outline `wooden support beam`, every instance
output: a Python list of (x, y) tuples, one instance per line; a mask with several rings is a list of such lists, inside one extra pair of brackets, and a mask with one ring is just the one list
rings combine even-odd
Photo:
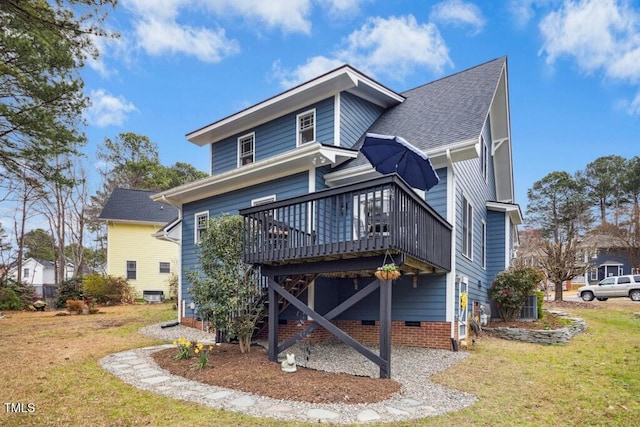
[[(261, 268), (263, 274), (270, 276), (309, 274), (314, 274), (367, 270), (375, 270), (385, 262), (385, 255), (348, 259), (339, 259), (328, 261), (321, 261), (310, 263), (301, 263), (281, 265), (280, 266), (262, 265)], [(396, 265), (401, 265), (404, 261), (404, 257), (402, 254), (394, 255)]]
[(390, 378), (391, 374), (391, 329), (392, 285), (391, 280), (380, 280), (380, 295), (379, 332), (380, 354), (380, 358), (386, 362), (382, 365), (380, 365), (380, 378)]
[[(268, 293), (268, 299), (269, 303), (268, 312), (268, 359), (273, 362), (277, 362), (278, 332), (278, 304), (275, 289), (271, 286), (269, 286)], [(268, 279), (270, 283), (276, 283), (271, 276)]]
[[(336, 317), (379, 288), (381, 282), (375, 279), (371, 283), (324, 315), (324, 319), (331, 320)], [(315, 321), (293, 337), (287, 340), (278, 347), (278, 354), (300, 341), (321, 326)]]
[[(345, 343), (366, 357), (380, 367), (382, 373), (383, 367), (388, 366), (388, 361), (383, 359), (378, 355), (374, 353), (333, 324), (322, 316), (317, 313), (292, 295), (270, 278), (269, 280), (270, 290), (272, 289), (287, 300), (299, 310), (311, 318), (321, 326)], [(268, 342), (272, 342), (271, 336)]]

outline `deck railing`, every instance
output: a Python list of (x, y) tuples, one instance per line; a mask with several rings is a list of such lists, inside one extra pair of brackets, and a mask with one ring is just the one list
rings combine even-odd
[(244, 209), (239, 212), (244, 218), (244, 254), (246, 263), (267, 264), (333, 259), (391, 251), (405, 254), (419, 261), (449, 272), (451, 264), (451, 226), (401, 179), (396, 174), (383, 177), (360, 183), (321, 191), (306, 195)]

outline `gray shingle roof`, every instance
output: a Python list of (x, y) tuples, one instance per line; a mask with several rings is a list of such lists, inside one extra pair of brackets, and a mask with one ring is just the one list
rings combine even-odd
[(120, 188), (116, 188), (111, 194), (99, 216), (100, 219), (107, 220), (115, 220), (141, 222), (166, 223), (173, 221), (178, 217), (178, 210), (174, 207), (157, 203), (151, 200), (150, 196), (157, 193), (153, 191), (135, 190)]
[[(500, 79), (502, 70), (508, 60), (505, 56), (474, 67), (412, 89), (402, 94), (407, 99), (400, 104), (387, 110), (375, 121), (368, 131), (373, 133), (400, 136), (424, 152), (451, 144), (479, 137)], [(362, 154), (357, 158), (345, 163), (340, 169), (367, 164), (367, 160)], [(363, 137), (353, 148), (358, 149), (362, 142)]]

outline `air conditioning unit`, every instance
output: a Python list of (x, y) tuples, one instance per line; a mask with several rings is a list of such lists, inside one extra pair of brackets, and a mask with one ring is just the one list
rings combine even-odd
[(159, 290), (144, 290), (143, 293), (143, 298), (146, 302), (151, 303), (159, 303), (163, 301), (164, 299), (164, 292)]

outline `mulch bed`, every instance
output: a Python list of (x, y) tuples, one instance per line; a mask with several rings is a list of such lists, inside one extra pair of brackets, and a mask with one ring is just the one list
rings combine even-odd
[(287, 373), (282, 371), (280, 364), (268, 361), (266, 350), (259, 346), (252, 346), (249, 354), (241, 354), (238, 345), (223, 344), (214, 348), (209, 357), (209, 366), (201, 370), (193, 368), (196, 359), (174, 360), (178, 348), (170, 348), (153, 353), (152, 357), (159, 366), (173, 374), (204, 383), (273, 398), (314, 403), (371, 403), (386, 400), (400, 390), (400, 384), (393, 380), (362, 377), (341, 373), (332, 373), (314, 370), (298, 366), (297, 372)]

